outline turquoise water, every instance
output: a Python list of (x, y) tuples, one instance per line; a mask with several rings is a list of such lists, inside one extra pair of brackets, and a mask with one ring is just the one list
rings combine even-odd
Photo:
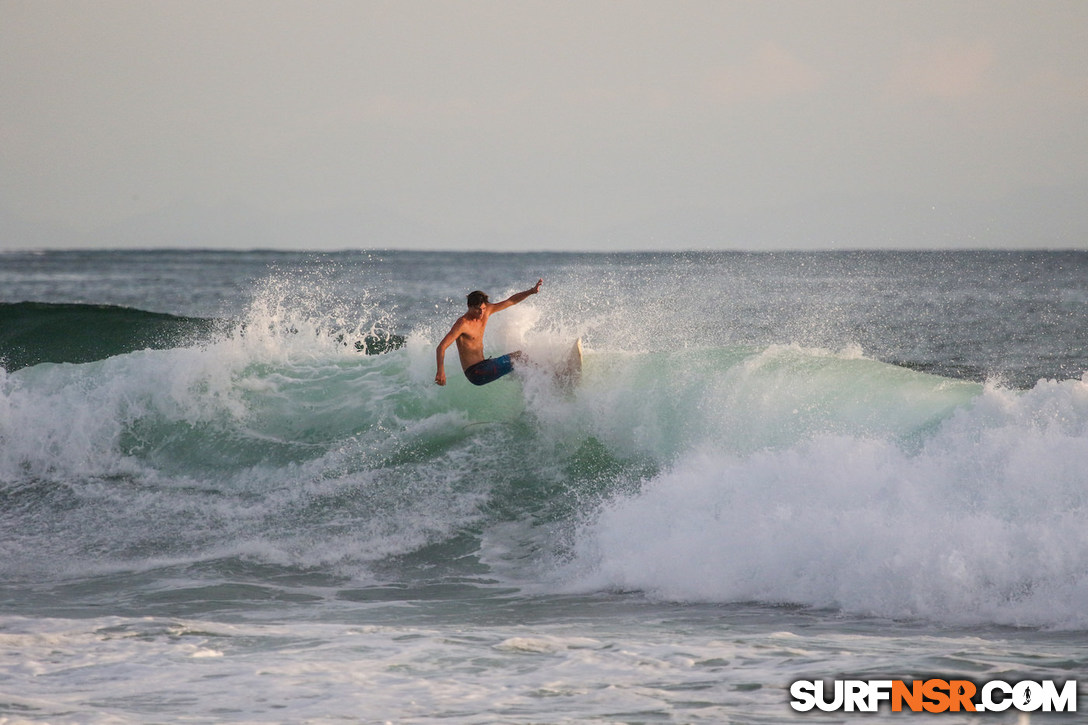
[[(1076, 253), (899, 253), (606, 255), (541, 254), (60, 252), (0, 256), (0, 341), (7, 364), (0, 381), (0, 717), (37, 722), (197, 721), (718, 722), (843, 721), (850, 715), (795, 715), (788, 705), (788, 684), (800, 678), (944, 677), (1063, 680), (1084, 671), (1088, 602), (1088, 385), (1088, 255)], [(487, 354), (523, 349), (541, 363), (482, 389), (453, 374), (446, 388), (434, 386), (434, 347), (476, 287), (500, 297), (530, 285), (544, 277), (543, 293), (492, 318)], [(583, 380), (573, 392), (557, 387), (545, 364), (577, 337), (586, 343)]]

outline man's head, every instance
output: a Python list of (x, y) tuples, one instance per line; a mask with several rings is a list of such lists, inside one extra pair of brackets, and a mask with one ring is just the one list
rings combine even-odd
[(488, 294), (478, 290), (472, 292), (467, 295), (467, 305), (470, 307), (480, 307), (489, 301)]

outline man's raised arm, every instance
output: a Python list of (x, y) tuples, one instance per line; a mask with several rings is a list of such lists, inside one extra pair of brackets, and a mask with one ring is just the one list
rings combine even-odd
[(516, 293), (505, 300), (498, 303), (493, 304), (489, 306), (491, 312), (496, 312), (507, 308), (522, 301), (532, 295), (539, 293), (543, 280), (539, 279), (535, 286), (527, 290)]

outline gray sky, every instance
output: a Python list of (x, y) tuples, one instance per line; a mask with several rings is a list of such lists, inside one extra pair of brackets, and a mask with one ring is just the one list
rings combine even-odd
[(0, 0), (0, 249), (59, 246), (366, 247), (505, 249), (855, 248), (860, 247), (1088, 247), (1088, 1), (714, 1), (279, 2), (272, 0)]

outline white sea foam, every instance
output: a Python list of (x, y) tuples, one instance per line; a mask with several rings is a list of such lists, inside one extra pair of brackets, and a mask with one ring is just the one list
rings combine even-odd
[(879, 430), (869, 434), (813, 433), (796, 443), (749, 452), (724, 451), (707, 438), (634, 494), (617, 496), (578, 531), (575, 560), (561, 574), (576, 581), (575, 589), (636, 589), (667, 600), (789, 602), (897, 617), (1083, 628), (1088, 622), (1088, 530), (1084, 525), (1088, 493), (1088, 381), (1042, 382), (1026, 393), (988, 386), (974, 401), (955, 410), (930, 436), (913, 443)]
[(465, 723), (569, 721), (631, 722), (645, 718), (647, 713), (684, 712), (686, 721), (723, 722), (757, 709), (775, 711), (785, 707), (780, 687), (750, 684), (774, 679), (774, 668), (787, 651), (762, 633), (688, 632), (682, 626), (625, 630), (606, 620), (589, 638), (580, 624), (421, 626), (404, 625), (362, 626), (297, 618), (289, 622), (226, 624), (211, 621), (111, 618), (67, 620), (0, 618), (0, 647), (18, 647), (23, 666), (9, 670), (9, 694), (0, 694), (0, 713), (14, 712), (36, 722), (143, 722), (174, 718), (216, 721), (295, 722), (343, 720), (373, 722), (450, 722)]

